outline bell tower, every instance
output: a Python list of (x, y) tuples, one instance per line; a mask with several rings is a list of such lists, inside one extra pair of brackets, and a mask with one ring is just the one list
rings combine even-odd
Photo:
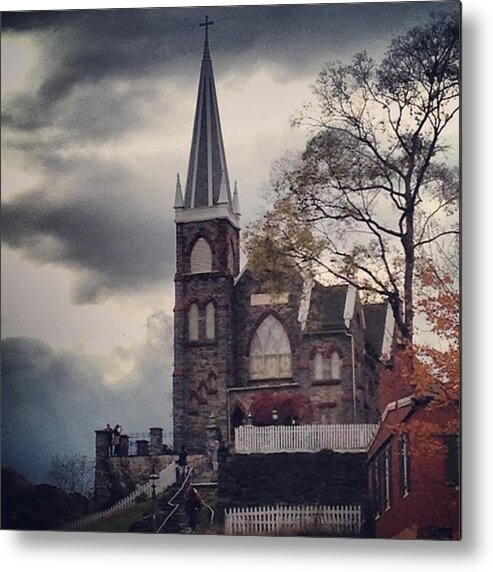
[(233, 364), (233, 338), (232, 305), (234, 280), (239, 271), (239, 206), (237, 185), (231, 190), (222, 135), (207, 28), (214, 23), (206, 17), (201, 25), (205, 30), (205, 36), (187, 177), (184, 195), (179, 175), (177, 175), (175, 201), (176, 255), (174, 329), (173, 415), (174, 419), (174, 448), (185, 445), (189, 451), (204, 452), (207, 444), (207, 427), (212, 413), (223, 434), (227, 435), (227, 387), (232, 384)]

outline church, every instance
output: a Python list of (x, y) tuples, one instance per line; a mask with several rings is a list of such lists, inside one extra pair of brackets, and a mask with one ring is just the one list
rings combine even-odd
[(173, 418), (175, 448), (185, 445), (189, 451), (203, 453), (207, 445), (207, 428), (213, 419), (225, 440), (234, 441), (234, 429), (246, 423), (257, 425), (280, 424), (345, 424), (376, 423), (380, 419), (378, 366), (391, 349), (394, 327), (392, 312), (387, 304), (363, 304), (355, 288), (346, 284), (329, 286), (317, 282), (300, 279), (293, 283), (290, 290), (274, 296), (265, 291), (246, 266), (240, 270), (240, 198), (237, 184), (231, 185), (222, 134), (208, 35), (209, 20), (205, 19), (205, 37), (187, 176), (184, 192), (178, 175), (175, 196), (176, 258), (174, 322)]

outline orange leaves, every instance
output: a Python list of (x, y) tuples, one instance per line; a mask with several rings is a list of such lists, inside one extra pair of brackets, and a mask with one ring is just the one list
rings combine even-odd
[(459, 310), (459, 293), (450, 277), (440, 275), (431, 263), (423, 271), (421, 277), (421, 297), (417, 304), (417, 309), (424, 313), (428, 322), (439, 341), (439, 345), (423, 344), (408, 344), (395, 350), (392, 370), (384, 372), (382, 380), (391, 399), (412, 395), (423, 403), (427, 421), (419, 421), (415, 428), (418, 440), (426, 443), (432, 454), (439, 444), (435, 443), (437, 435), (448, 435), (457, 434), (459, 430), (460, 370), (460, 359), (459, 336), (460, 329)]

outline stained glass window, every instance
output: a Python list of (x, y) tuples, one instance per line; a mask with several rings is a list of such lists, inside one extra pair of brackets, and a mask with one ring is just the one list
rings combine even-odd
[(255, 333), (252, 342), (250, 352), (250, 370), (252, 379), (265, 379), (288, 378), (292, 376), (291, 365), (291, 349), (288, 337), (284, 328), (280, 322), (274, 316), (269, 315), (262, 322)]

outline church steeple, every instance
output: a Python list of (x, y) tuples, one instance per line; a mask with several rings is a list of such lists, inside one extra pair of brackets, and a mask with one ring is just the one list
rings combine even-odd
[(211, 58), (208, 37), (208, 28), (212, 23), (206, 15), (204, 22), (199, 25), (205, 27), (205, 37), (193, 131), (187, 178), (185, 189), (184, 210), (211, 208), (221, 205), (235, 218), (221, 127)]
[(240, 248), (239, 205), (237, 191), (233, 194), (230, 185), (221, 130), (207, 30), (212, 23), (207, 17), (202, 25), (205, 29), (205, 38), (187, 179), (183, 194), (178, 177), (176, 184), (175, 205), (176, 253), (174, 324), (173, 418), (175, 448), (185, 443), (189, 451), (205, 452), (204, 435), (207, 435), (211, 412), (215, 413), (217, 423), (225, 436), (229, 434), (228, 387), (232, 386), (235, 369), (233, 361), (232, 341), (234, 337), (234, 297), (235, 279), (239, 274)]

